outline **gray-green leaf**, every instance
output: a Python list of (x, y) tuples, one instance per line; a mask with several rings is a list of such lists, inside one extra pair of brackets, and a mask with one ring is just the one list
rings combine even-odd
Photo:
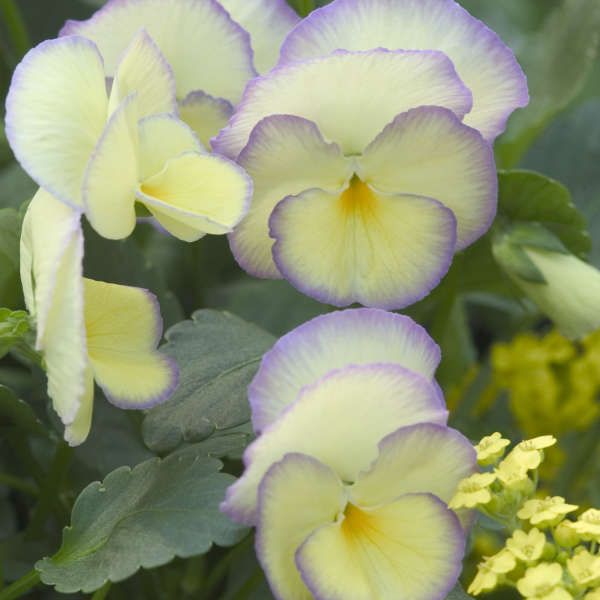
[(63, 593), (82, 591), (88, 593), (100, 588), (106, 581), (120, 581), (133, 575), (140, 567), (148, 569), (167, 563), (177, 556), (185, 558), (206, 553), (213, 543), (225, 546), (236, 544), (245, 534), (247, 530), (219, 512), (219, 505), (225, 496), (225, 490), (235, 480), (232, 476), (219, 472), (222, 465), (217, 459), (189, 452), (161, 460), (156, 458), (143, 462), (134, 468), (120, 467), (108, 475), (102, 483), (96, 481), (85, 488), (78, 498), (73, 508), (71, 526), (64, 529), (62, 546), (56, 555), (39, 561), (34, 567), (40, 572), (42, 581)]
[(176, 360), (180, 368), (180, 384), (171, 399), (149, 410), (143, 424), (144, 442), (155, 452), (168, 452), (184, 442), (197, 442), (207, 438), (216, 431), (229, 429), (247, 422), (251, 416), (247, 396), (247, 388), (257, 370), (263, 355), (275, 343), (275, 338), (267, 332), (228, 313), (211, 310), (201, 310), (194, 313), (191, 320), (180, 322), (166, 333), (167, 343), (160, 349)]

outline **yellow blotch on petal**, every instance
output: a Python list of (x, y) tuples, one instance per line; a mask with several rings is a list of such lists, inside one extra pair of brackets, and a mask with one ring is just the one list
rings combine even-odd
[(340, 210), (344, 218), (359, 217), (366, 223), (370, 220), (376, 217), (378, 205), (377, 199), (367, 184), (354, 174), (351, 179), (348, 188), (340, 195)]

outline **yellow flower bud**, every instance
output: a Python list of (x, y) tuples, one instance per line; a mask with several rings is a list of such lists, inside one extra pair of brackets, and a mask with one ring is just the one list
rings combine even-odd
[(574, 530), (583, 537), (581, 539), (590, 540), (600, 540), (600, 510), (596, 509), (590, 509), (585, 511), (573, 525)]
[(559, 523), (553, 533), (555, 541), (560, 547), (567, 548), (571, 548), (577, 545), (582, 540), (574, 527), (574, 523), (572, 521), (565, 519)]

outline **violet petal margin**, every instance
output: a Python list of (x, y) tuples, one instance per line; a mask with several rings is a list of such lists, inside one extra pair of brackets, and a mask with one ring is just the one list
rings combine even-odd
[[(406, 316), (377, 309), (360, 308), (334, 312), (316, 317), (283, 336), (264, 356), (259, 369), (248, 389), (254, 430), (258, 433), (277, 419), (286, 406), (294, 401), (304, 386), (312, 383), (330, 371), (354, 364), (381, 362), (397, 363), (431, 380), (440, 360), (440, 349), (428, 334), (425, 329)], [(444, 406), (443, 395), (440, 395), (440, 405)]]
[(289, 34), (281, 48), (280, 65), (312, 57), (325, 55), (336, 49), (363, 50), (380, 47), (392, 49), (437, 49), (445, 52), (454, 63), (458, 74), (474, 95), (474, 108), (465, 118), (465, 122), (481, 131), (485, 138), (491, 142), (505, 129), (507, 118), (516, 108), (526, 106), (529, 101), (526, 78), (513, 53), (492, 30), (471, 15), (453, 0), (336, 0), (314, 11)]

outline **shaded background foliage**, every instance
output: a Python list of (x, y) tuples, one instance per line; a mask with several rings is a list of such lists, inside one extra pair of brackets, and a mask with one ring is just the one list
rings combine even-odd
[[(507, 132), (495, 144), (498, 168), (529, 168), (563, 182), (585, 218), (593, 242), (589, 259), (600, 268), (600, 62), (597, 58), (600, 30), (600, 1), (591, 0), (461, 0), (466, 9), (489, 25), (516, 53), (530, 81), (531, 106), (512, 115)], [(136, 465), (172, 449), (172, 444), (155, 442), (164, 432), (147, 429), (161, 418), (118, 410), (98, 397), (90, 439), (70, 458), (70, 467), (55, 484), (56, 503), (37, 517), (38, 530), (33, 532), (28, 518), (35, 504), (31, 496), (35, 485), (43, 486), (57, 458), (57, 440), (47, 435), (39, 420), (59, 426), (45, 396), (42, 370), (9, 355), (0, 360), (0, 391), (0, 581), (20, 578), (41, 556), (52, 555), (60, 545), (60, 528), (67, 522), (75, 498), (90, 481), (101, 479), (122, 465)], [(215, 308), (228, 311), (264, 329), (261, 348), (248, 348), (249, 356), (265, 350), (272, 339), (330, 308), (297, 292), (285, 281), (260, 281), (245, 274), (233, 260), (225, 237), (210, 236), (188, 245), (142, 224), (128, 240), (109, 243), (86, 226), (85, 270), (87, 277), (147, 287), (159, 296), (166, 329), (188, 317), (197, 309)], [(492, 341), (507, 340), (523, 328), (543, 328), (547, 325), (530, 306), (511, 298), (501, 274), (488, 260), (485, 237), (459, 256), (441, 286), (423, 301), (405, 311), (425, 325), (445, 351), (438, 377), (454, 406), (453, 423), (474, 439), (497, 429), (518, 439), (524, 436), (509, 409), (504, 398), (474, 420), (472, 412), (489, 380), (488, 354)], [(151, 571), (142, 571), (110, 591), (110, 598), (181, 599), (193, 598), (266, 599), (270, 597), (252, 550), (251, 537), (231, 551), (218, 549), (209, 555), (177, 560)], [(56, 35), (66, 18), (87, 19), (103, 0), (0, 0), (0, 99), (4, 100), (14, 67), (29, 47)], [(18, 237), (23, 205), (37, 188), (14, 160), (0, 124), (0, 307), (24, 308), (18, 282)], [(584, 450), (579, 439), (567, 439), (565, 449), (575, 456), (565, 467), (567, 476), (584, 467), (595, 487), (588, 494), (599, 499), (598, 471), (589, 470), (590, 441), (600, 438), (598, 422), (590, 427)], [(213, 448), (213, 454), (225, 457), (225, 470), (235, 475), (240, 463), (235, 461), (250, 432), (244, 426), (232, 429)], [(196, 431), (181, 433), (185, 450), (202, 452), (203, 435)], [(23, 464), (32, 475), (19, 490), (7, 481)], [(287, 0), (303, 16), (327, 1)], [(189, 336), (202, 320), (202, 315), (177, 327), (180, 336)], [(57, 596), (49, 587), (30, 596), (50, 599)], [(209, 407), (214, 389), (201, 396)], [(26, 400), (31, 409), (17, 402), (17, 396)], [(14, 15), (17, 7), (23, 26)]]

